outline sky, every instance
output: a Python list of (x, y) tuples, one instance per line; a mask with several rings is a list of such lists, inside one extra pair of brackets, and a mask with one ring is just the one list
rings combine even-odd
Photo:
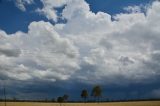
[(50, 99), (67, 94), (69, 95), (69, 100), (81, 100), (80, 95), (82, 89), (86, 89), (90, 92), (95, 85), (100, 85), (102, 88), (102, 99), (106, 100), (110, 99), (114, 100), (123, 99), (139, 99), (160, 98), (160, 46), (160, 30), (160, 17), (159, 13), (160, 9), (160, 2), (153, 0), (74, 0), (0, 0), (0, 98), (3, 98), (3, 88), (5, 85), (7, 96), (7, 98), (28, 99)]

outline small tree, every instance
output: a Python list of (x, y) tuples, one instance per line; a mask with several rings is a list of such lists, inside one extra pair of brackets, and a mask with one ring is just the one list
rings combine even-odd
[(64, 102), (67, 102), (69, 97), (67, 94), (64, 94), (63, 97)]
[(13, 101), (16, 102), (17, 100), (17, 98), (15, 97), (13, 97)]
[(65, 101), (64, 100), (63, 97), (58, 97), (57, 100), (57, 102), (61, 103)]
[(84, 98), (85, 103), (88, 97), (88, 92), (85, 88), (84, 90), (82, 90), (81, 94), (81, 98)]
[(100, 86), (98, 85), (96, 86), (94, 86), (92, 90), (91, 95), (92, 96), (96, 99), (97, 97), (98, 100), (98, 102), (101, 96), (102, 91)]
[(60, 105), (61, 106), (61, 103), (65, 101), (64, 100), (63, 97), (58, 97), (57, 100), (58, 103), (59, 101)]
[(54, 102), (56, 101), (55, 98), (52, 98), (51, 101)]
[(46, 98), (43, 100), (46, 102), (48, 102), (48, 99)]

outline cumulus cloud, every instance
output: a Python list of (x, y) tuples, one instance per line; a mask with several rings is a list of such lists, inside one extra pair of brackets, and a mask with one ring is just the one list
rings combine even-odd
[[(84, 10), (89, 10), (89, 5), (83, 0), (39, 0), (42, 2), (43, 6), (42, 8), (39, 8), (35, 11), (43, 15), (49, 20), (55, 21), (55, 23), (58, 19), (59, 18), (65, 18), (70, 19), (68, 18), (74, 17), (72, 15), (76, 16), (76, 13), (78, 17), (81, 13), (82, 12), (84, 12)], [(59, 17), (57, 14), (57, 12), (56, 8), (59, 8), (63, 6), (65, 6), (65, 10), (64, 8), (62, 15), (63, 13), (63, 17)]]
[(127, 10), (125, 11), (132, 13), (133, 12), (137, 13), (135, 12), (141, 12), (141, 10), (140, 6), (127, 6), (129, 7), (125, 7), (124, 10)]
[[(34, 80), (32, 79), (53, 81), (60, 80), (66, 80), (79, 68), (78, 63), (78, 50), (72, 43), (69, 39), (60, 37), (60, 35), (55, 31), (53, 26), (50, 23), (41, 21), (39, 22), (33, 22), (29, 25), (29, 29), (28, 33), (18, 32), (14, 34), (10, 35), (4, 35), (2, 34), (0, 35), (6, 38), (0, 40), (1, 45), (0, 50), (0, 60), (2, 64), (0, 66), (2, 75), (7, 77), (8, 78), (18, 80)], [(15, 57), (17, 58), (12, 58), (11, 56)]]
[(62, 0), (58, 1), (46, 0), (41, 0), (43, 4), (43, 8), (38, 10), (38, 11), (43, 13), (49, 19), (56, 21), (57, 17), (56, 12), (54, 8), (57, 7), (65, 6), (62, 12), (62, 17), (66, 19), (68, 23), (52, 25), (48, 22), (33, 22), (29, 25), (29, 29), (28, 33), (18, 32), (9, 36), (4, 31), (0, 31), (1, 38), (0, 41), (1, 44), (0, 49), (0, 60), (6, 61), (1, 66), (1, 72), (3, 76), (10, 78), (22, 80), (29, 80), (31, 79), (57, 81), (55, 80), (68, 80), (81, 81), (87, 83), (114, 83), (119, 84), (119, 80), (125, 83), (142, 83), (158, 79), (160, 75), (159, 68), (159, 53), (160, 49), (158, 45), (160, 44), (160, 20), (159, 22), (160, 16), (158, 13), (160, 10), (160, 4), (157, 0), (150, 6), (148, 6), (145, 13), (139, 10), (139, 7), (133, 8), (130, 7), (126, 9), (131, 12), (117, 14), (113, 16), (104, 12), (93, 13), (90, 9), (89, 5), (83, 0)]
[(22, 11), (26, 11), (26, 9), (25, 5), (29, 5), (33, 3), (35, 1), (33, 0), (16, 0), (15, 3), (18, 8)]
[[(69, 20), (63, 27), (61, 30), (57, 30), (63, 35), (69, 37), (77, 45), (82, 49), (80, 51), (82, 54), (81, 70), (75, 76), (81, 80), (87, 81), (91, 83), (98, 81), (100, 84), (106, 81), (109, 83), (118, 83), (118, 80), (122, 80), (128, 82), (143, 82), (145, 80), (150, 80), (155, 76), (159, 75), (157, 70), (154, 70), (156, 66), (151, 68), (147, 68), (150, 66), (145, 63), (148, 61), (152, 63), (156, 60), (150, 58), (151, 54), (156, 50), (153, 48), (159, 49), (157, 45), (159, 41), (159, 30), (160, 25), (158, 20), (159, 16), (158, 12), (160, 9), (160, 2), (154, 2), (150, 7), (149, 5), (146, 11), (146, 14), (141, 11), (117, 14), (118, 15), (113, 16), (114, 20), (113, 22), (111, 19), (112, 16), (108, 14), (103, 12), (93, 13), (89, 8), (85, 1), (80, 1), (83, 3), (79, 3), (76, 1), (71, 6), (67, 5), (62, 13), (65, 18)], [(76, 2), (82, 6), (75, 6)], [(74, 8), (72, 11), (72, 6)]]
[(55, 8), (60, 7), (61, 7), (65, 4), (67, 4), (65, 3), (69, 0), (41, 0), (42, 4), (43, 4), (43, 8), (40, 9), (39, 7), (36, 11), (37, 12), (45, 16), (46, 16), (47, 19), (51, 20), (56, 22), (58, 17), (57, 14), (57, 12)]
[(144, 5), (140, 4), (141, 5), (137, 5), (125, 7), (123, 8), (126, 12), (131, 13), (135, 13), (144, 12), (145, 13), (149, 7), (151, 5), (149, 4)]
[(20, 53), (20, 51), (19, 50), (15, 50), (6, 46), (2, 46), (4, 47), (0, 47), (0, 55), (4, 55), (9, 56), (18, 57)]

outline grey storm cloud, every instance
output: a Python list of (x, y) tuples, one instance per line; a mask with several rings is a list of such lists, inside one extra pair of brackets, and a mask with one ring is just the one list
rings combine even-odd
[(0, 55), (4, 55), (10, 57), (18, 57), (19, 56), (21, 52), (20, 51), (16, 49), (12, 49), (0, 48)]
[(134, 62), (134, 60), (133, 60), (128, 57), (121, 56), (119, 60), (123, 65), (133, 64)]

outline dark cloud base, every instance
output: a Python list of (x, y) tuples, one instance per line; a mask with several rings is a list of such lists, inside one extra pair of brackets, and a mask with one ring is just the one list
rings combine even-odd
[[(78, 100), (83, 100), (80, 98), (80, 94), (82, 90), (84, 88), (88, 90), (90, 95), (93, 85), (81, 83), (62, 82), (50, 83), (52, 82), (34, 82), (34, 84), (29, 82), (22, 82), (18, 81), (13, 83), (11, 84), (13, 85), (6, 86), (7, 99), (8, 98), (12, 99), (14, 97), (21, 100), (23, 99), (26, 100), (36, 100), (51, 99), (55, 98), (55, 99), (59, 96), (66, 94), (70, 95), (69, 96), (69, 100), (73, 100), (77, 101)], [(125, 100), (144, 99), (158, 99), (160, 96), (154, 95), (153, 91), (160, 88), (159, 82), (157, 80), (157, 82), (145, 84), (131, 84), (126, 86), (112, 85), (104, 85), (106, 84), (101, 85), (102, 89), (103, 89), (102, 96), (102, 100)], [(4, 98), (3, 95), (3, 90), (1, 85), (0, 94), (0, 98)], [(90, 96), (90, 100), (93, 100), (92, 96), (91, 98)]]

